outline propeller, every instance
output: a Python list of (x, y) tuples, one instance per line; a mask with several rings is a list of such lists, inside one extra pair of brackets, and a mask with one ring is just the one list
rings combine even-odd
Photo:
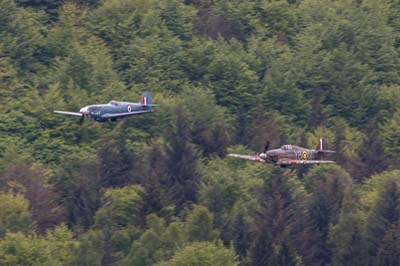
[(270, 142), (271, 141), (267, 140), (266, 144), (265, 144), (263, 152), (258, 155), (260, 158), (265, 160), (267, 157), (267, 155), (266, 154), (269, 148)]
[(267, 140), (266, 144), (265, 144), (263, 153), (266, 153), (267, 152), (269, 148), (270, 142), (271, 141)]
[(83, 125), (82, 124), (84, 120), (84, 115), (82, 115), (78, 123), (79, 125)]

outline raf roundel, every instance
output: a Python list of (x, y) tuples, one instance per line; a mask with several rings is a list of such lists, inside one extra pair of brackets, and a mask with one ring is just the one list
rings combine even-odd
[(306, 151), (302, 151), (301, 159), (304, 160), (308, 160), (308, 152)]
[(131, 112), (132, 110), (131, 104), (130, 106), (129, 104), (127, 108), (128, 112)]

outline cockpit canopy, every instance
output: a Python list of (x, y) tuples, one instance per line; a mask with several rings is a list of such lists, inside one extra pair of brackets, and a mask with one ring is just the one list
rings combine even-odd
[(293, 150), (292, 145), (284, 145), (280, 148), (283, 150), (292, 150), (292, 148)]
[(113, 100), (111, 100), (108, 104), (116, 106), (120, 105), (121, 104), (117, 101)]

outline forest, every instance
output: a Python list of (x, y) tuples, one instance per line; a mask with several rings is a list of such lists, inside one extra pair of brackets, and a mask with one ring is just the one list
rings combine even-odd
[[(400, 261), (400, 0), (8, 0), (0, 0), (0, 266), (361, 266), (399, 266)], [(286, 144), (315, 148), (320, 137), (326, 138), (330, 149), (336, 150), (337, 164), (280, 168), (274, 165), (243, 161), (225, 156), (229, 153), (257, 154), (269, 139), (273, 148)], [(120, 121), (100, 123), (54, 114), (53, 110), (76, 111), (86, 105), (114, 100), (138, 102), (144, 91), (149, 91), (159, 106), (154, 113), (126, 118)]]

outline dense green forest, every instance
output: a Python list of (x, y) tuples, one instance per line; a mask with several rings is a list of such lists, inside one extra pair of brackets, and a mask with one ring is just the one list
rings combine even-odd
[[(0, 265), (65, 266), (323, 266), (399, 266), (400, 260), (400, 0), (75, 0), (0, 0)], [(314, 149), (320, 136), (327, 138), (330, 149), (336, 150), (338, 164), (282, 168), (267, 164), (258, 164), (225, 157), (228, 152), (251, 154), (261, 151), (267, 139), (273, 147), (291, 143)], [(97, 123), (53, 114), (54, 109), (75, 111), (88, 104), (105, 103), (113, 99), (137, 102), (145, 90), (152, 92), (153, 101), (161, 105), (154, 113), (125, 119), (118, 122)]]

